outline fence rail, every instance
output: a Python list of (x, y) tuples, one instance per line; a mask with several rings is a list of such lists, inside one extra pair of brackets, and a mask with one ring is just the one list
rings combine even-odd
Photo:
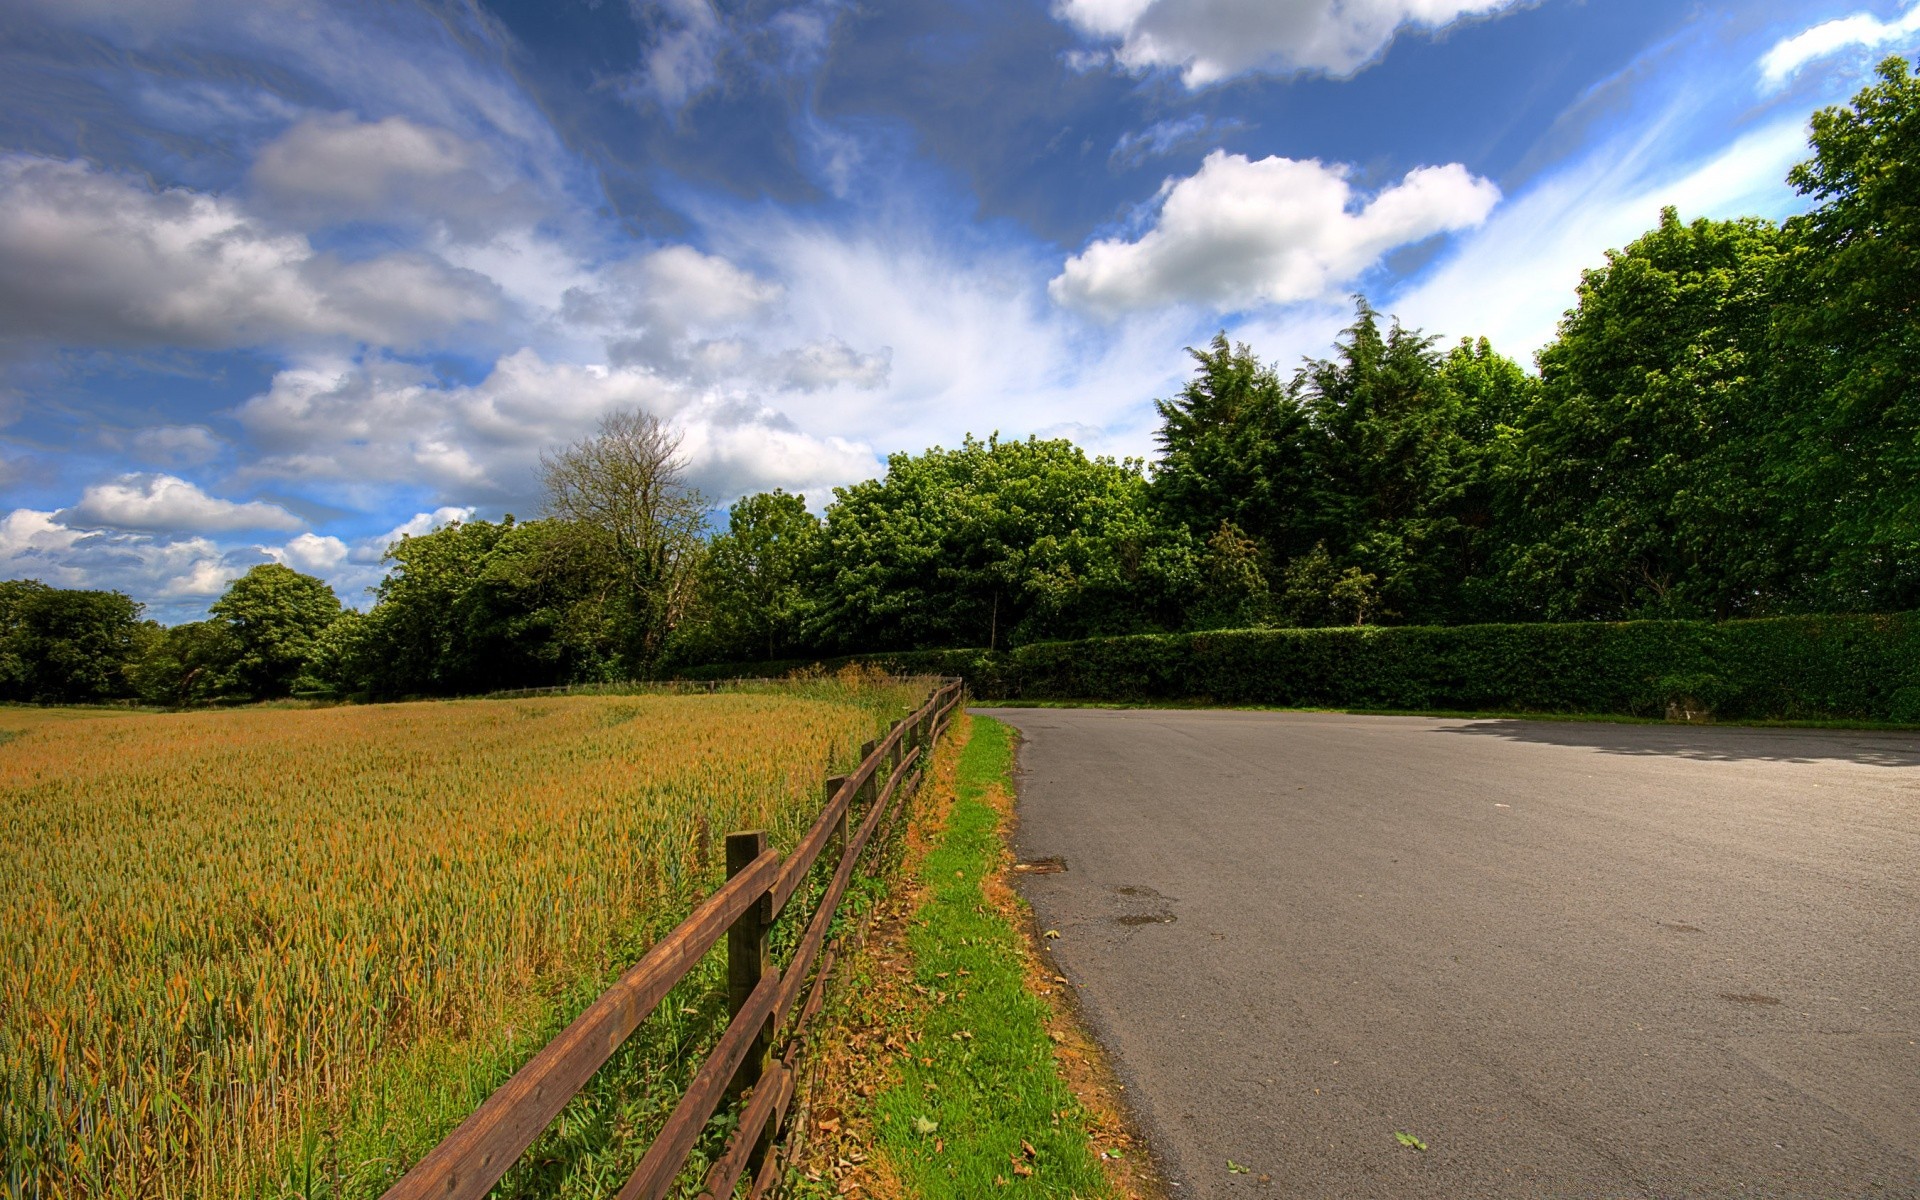
[[(711, 1200), (732, 1196), (743, 1177), (751, 1177), (751, 1196), (763, 1196), (778, 1176), (773, 1148), (793, 1094), (806, 1025), (819, 1010), (836, 954), (825, 938), (860, 860), (884, 818), (891, 827), (900, 799), (917, 789), (928, 753), (963, 698), (960, 679), (941, 680), (923, 705), (869, 745), (852, 774), (827, 779), (825, 807), (788, 855), (768, 848), (763, 831), (736, 832), (726, 838), (728, 879), (387, 1192), (382, 1200), (481, 1200), (662, 1000), (724, 937), (728, 946), (729, 1023), (620, 1193), (620, 1200), (660, 1200), (681, 1173), (702, 1129), (723, 1102), (742, 1105), (739, 1124), (706, 1175), (700, 1195)], [(769, 933), (824, 851), (838, 841), (837, 866), (784, 970), (769, 960)], [(857, 827), (850, 820), (861, 796), (869, 798)], [(799, 997), (817, 957), (805, 1003)]]

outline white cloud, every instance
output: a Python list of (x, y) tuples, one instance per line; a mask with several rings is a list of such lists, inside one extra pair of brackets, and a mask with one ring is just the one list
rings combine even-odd
[(718, 59), (731, 37), (709, 0), (654, 0), (647, 4), (635, 3), (635, 9), (651, 17), (656, 27), (652, 44), (643, 52), (643, 66), (624, 81), (623, 90), (629, 97), (675, 109), (718, 83), (719, 75)]
[(527, 348), (500, 359), (486, 378), (473, 386), (442, 387), (410, 365), (378, 360), (319, 364), (279, 372), (269, 390), (245, 402), (236, 415), (266, 454), (255, 469), (267, 477), (355, 483), (384, 479), (431, 486), (444, 496), (521, 503), (534, 499), (538, 452), (589, 435), (603, 416), (617, 409), (641, 408), (667, 419), (684, 433), (693, 481), (719, 496), (799, 479), (843, 483), (871, 472), (873, 452), (846, 440), (808, 435), (771, 407), (668, 379), (646, 367), (554, 363)]
[(1204, 304), (1223, 311), (1316, 299), (1352, 283), (1391, 250), (1436, 234), (1480, 225), (1499, 199), (1498, 188), (1457, 165), (1417, 168), (1358, 208), (1347, 167), (1273, 156), (1256, 161), (1215, 150), (1195, 175), (1166, 185), (1155, 225), (1136, 240), (1102, 239), (1068, 261), (1048, 289), (1059, 303), (1107, 315), (1177, 303)]
[(473, 505), (443, 505), (430, 513), (416, 513), (376, 538), (366, 538), (353, 545), (353, 559), (367, 563), (376, 563), (386, 556), (386, 548), (404, 538), (420, 538), (457, 522), (474, 518)]
[(1188, 88), (1197, 88), (1250, 71), (1278, 73), (1317, 72), (1346, 77), (1379, 57), (1403, 27), (1438, 30), (1463, 19), (1509, 10), (1525, 0), (1061, 0), (1054, 12), (1090, 39), (1119, 43), (1113, 56), (1129, 69), (1178, 68)]
[(222, 452), (227, 444), (204, 425), (161, 425), (140, 430), (132, 439), (132, 449), (146, 461), (172, 465), (196, 466), (210, 462)]
[(164, 538), (148, 534), (74, 529), (59, 521), (57, 513), (21, 508), (0, 517), (0, 577), (36, 579), (58, 587), (113, 589), (150, 602), (149, 615), (165, 620), (187, 619), (200, 613), (206, 603), (257, 560), (248, 555), (226, 552), (206, 537)]
[[(1517, 196), (1406, 292), (1390, 299), (1390, 308), (1409, 323), (1446, 337), (1487, 335), (1497, 349), (1524, 362), (1554, 336), (1561, 313), (1574, 306), (1581, 270), (1605, 264), (1605, 250), (1624, 246), (1657, 224), (1662, 206), (1675, 205), (1684, 219), (1784, 214), (1798, 203), (1783, 180), (1788, 168), (1806, 155), (1805, 127), (1797, 117), (1762, 126), (1703, 160), (1663, 170), (1669, 123), (1658, 120), (1635, 137), (1599, 144), (1570, 167), (1539, 180)], [(1688, 111), (1683, 97), (1668, 118)]]
[(1902, 41), (1920, 34), (1920, 2), (1916, 2), (1900, 17), (1885, 22), (1869, 13), (1860, 13), (1815, 25), (1776, 43), (1760, 61), (1762, 85), (1769, 90), (1778, 88), (1807, 64), (1856, 47), (1871, 49)]
[(602, 267), (591, 284), (571, 288), (563, 298), (562, 313), (568, 321), (581, 326), (624, 332), (647, 330), (669, 339), (681, 337), (694, 330), (730, 325), (758, 314), (782, 295), (779, 285), (758, 277), (722, 257), (706, 254), (685, 245), (672, 245)]
[(891, 370), (892, 350), (888, 347), (866, 354), (858, 352), (836, 337), (830, 337), (785, 352), (780, 356), (778, 376), (783, 385), (795, 391), (810, 392), (831, 388), (843, 383), (869, 390), (885, 386)]
[(495, 178), (487, 151), (449, 131), (395, 116), (364, 123), (347, 114), (302, 119), (260, 150), (248, 174), (251, 192), (269, 211), (307, 225), (359, 220), (392, 223), (409, 218), (438, 219), (463, 236), (472, 237), (495, 231), (508, 222), (529, 220), (536, 216), (525, 190)]
[(359, 262), (317, 253), (303, 236), (267, 230), (226, 199), (179, 188), (160, 189), (80, 163), (13, 154), (0, 157), (0, 325), (11, 338), (44, 338), (79, 345), (175, 345), (228, 348), (290, 339), (343, 338), (387, 345), (415, 343), (462, 324), (493, 320), (502, 314), (496, 290), (487, 280), (420, 253), (395, 253)]
[(348, 559), (349, 547), (340, 538), (305, 532), (278, 547), (260, 546), (259, 551), (279, 563), (309, 574), (323, 575), (341, 566)]
[(1213, 140), (1226, 133), (1243, 128), (1245, 123), (1231, 118), (1217, 121), (1205, 114), (1195, 113), (1182, 118), (1169, 118), (1155, 123), (1142, 130), (1125, 132), (1117, 140), (1109, 155), (1109, 162), (1120, 167), (1137, 166), (1150, 158), (1163, 156), (1190, 142), (1202, 139)]
[(167, 474), (127, 474), (111, 482), (87, 486), (77, 504), (56, 514), (61, 523), (74, 528), (101, 528), (148, 532), (217, 532), (250, 529), (299, 529), (302, 521), (280, 506), (258, 501), (240, 503), (209, 496), (192, 482)]

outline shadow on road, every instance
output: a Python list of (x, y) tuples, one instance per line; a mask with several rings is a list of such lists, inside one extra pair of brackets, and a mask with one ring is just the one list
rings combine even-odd
[(1738, 727), (1638, 725), (1499, 719), (1443, 726), (1434, 732), (1570, 747), (1585, 747), (1611, 754), (1672, 757), (1725, 762), (1748, 760), (1805, 763), (1842, 761), (1881, 767), (1920, 767), (1920, 734)]

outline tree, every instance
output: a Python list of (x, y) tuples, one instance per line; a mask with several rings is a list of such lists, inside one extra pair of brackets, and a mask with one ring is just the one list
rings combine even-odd
[(94, 702), (127, 696), (132, 690), (125, 671), (136, 650), (141, 605), (118, 591), (56, 589), (33, 580), (0, 582), (0, 685), (3, 698), (48, 703)]
[(641, 672), (653, 663), (691, 601), (706, 520), (706, 501), (685, 482), (685, 463), (679, 453), (681, 439), (650, 413), (625, 409), (604, 418), (596, 435), (540, 457), (548, 514), (601, 537), (624, 577), (624, 597), (629, 607), (628, 650), (630, 668)]
[(376, 605), (366, 619), (326, 645), (326, 661), (336, 689), (384, 695), (445, 694), (540, 686), (620, 676), (621, 632), (627, 616), (621, 589), (624, 575), (599, 531), (559, 521), (515, 522), (510, 513), (502, 522), (457, 521), (428, 534), (403, 537), (387, 549), (388, 573), (376, 590)]
[(1273, 614), (1263, 548), (1230, 521), (1223, 521), (1208, 542), (1201, 566), (1202, 587), (1189, 615), (1188, 625), (1198, 628), (1242, 628), (1266, 625)]
[(1817, 401), (1800, 405), (1785, 441), (1792, 450), (1792, 483), (1802, 510), (1831, 515), (1821, 539), (1822, 606), (1846, 609), (1904, 609), (1920, 605), (1920, 468), (1920, 79), (1903, 59), (1892, 56), (1879, 65), (1879, 82), (1860, 91), (1848, 106), (1826, 108), (1811, 117), (1813, 158), (1794, 167), (1788, 181), (1817, 205), (1785, 226), (1792, 251), (1780, 274), (1779, 328), (1798, 396)]
[(1195, 375), (1175, 398), (1154, 402), (1162, 422), (1157, 438), (1163, 454), (1153, 469), (1152, 495), (1163, 520), (1185, 526), (1196, 539), (1211, 538), (1226, 521), (1281, 558), (1294, 553), (1308, 482), (1308, 467), (1304, 452), (1305, 415), (1272, 368), (1264, 365), (1246, 344), (1231, 345), (1222, 332), (1205, 349), (1187, 348), (1196, 365)]
[(1191, 583), (1192, 549), (1183, 529), (1174, 536), (1156, 528), (1149, 512), (1142, 464), (1089, 457), (1066, 440), (986, 441), (968, 437), (960, 448), (891, 456), (885, 477), (837, 490), (825, 522), (808, 628), (815, 645), (827, 649), (897, 649), (955, 645), (1003, 646), (1043, 638), (1135, 631), (1173, 618)]
[(1356, 298), (1356, 316), (1332, 358), (1308, 361), (1295, 376), (1292, 387), (1307, 417), (1306, 456), (1311, 472), (1298, 539), (1308, 545), (1324, 543), (1330, 555), (1377, 579), (1379, 615), (1389, 612), (1414, 621), (1443, 621), (1455, 616), (1469, 561), (1472, 531), (1460, 517), (1475, 459), (1461, 433), (1463, 393), (1445, 384), (1432, 338), (1394, 323), (1383, 333), (1378, 313), (1362, 298)]
[(1540, 395), (1520, 418), (1505, 500), (1506, 545), (1499, 565), (1517, 606), (1535, 619), (1611, 619), (1632, 616), (1731, 616), (1781, 610), (1793, 591), (1788, 550), (1793, 538), (1779, 516), (1779, 398), (1771, 381), (1770, 323), (1783, 243), (1778, 228), (1761, 219), (1683, 222), (1668, 208), (1657, 227), (1582, 276), (1578, 306), (1562, 322), (1557, 340), (1540, 352)]
[(289, 695), (313, 653), (316, 639), (340, 615), (341, 604), (326, 582), (277, 563), (258, 564), (232, 583), (208, 611), (224, 624), (233, 640), (235, 652), (232, 666), (233, 682), (242, 693), (260, 699)]
[(807, 585), (819, 551), (822, 523), (807, 510), (804, 497), (777, 490), (741, 498), (730, 508), (728, 529), (711, 541), (704, 564), (701, 615), (703, 650), (710, 659), (744, 659), (763, 653), (768, 660), (802, 646), (803, 626), (809, 607)]
[(225, 621), (209, 620), (164, 627), (152, 626), (127, 671), (135, 692), (144, 703), (160, 706), (182, 707), (210, 702), (236, 693), (238, 686), (233, 672), (242, 651), (231, 626)]

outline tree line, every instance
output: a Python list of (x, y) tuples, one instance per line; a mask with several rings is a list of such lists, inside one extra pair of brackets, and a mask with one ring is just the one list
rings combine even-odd
[(981, 440), (890, 457), (882, 477), (837, 490), (822, 514), (781, 490), (741, 498), (717, 529), (685, 476), (672, 433), (646, 413), (615, 414), (597, 435), (543, 457), (547, 504), (540, 520), (467, 521), (395, 543), (369, 611), (344, 609), (322, 581), (270, 564), (236, 581), (204, 622), (161, 629), (124, 595), (0, 583), (0, 698), (83, 699), (130, 694), (159, 704), (317, 692), (382, 695), (443, 694), (637, 676), (699, 663), (941, 646), (998, 646), (1096, 635), (1236, 627), (1708, 618), (1920, 609), (1920, 78), (1895, 57), (1852, 102), (1813, 115), (1810, 158), (1788, 176), (1812, 206), (1788, 221), (1681, 219), (1676, 212), (1583, 277), (1576, 302), (1530, 373), (1480, 338), (1447, 347), (1376, 312), (1363, 298), (1332, 353), (1286, 372), (1223, 335), (1192, 351), (1194, 374), (1178, 395), (1159, 401), (1158, 457), (1151, 463), (1090, 456), (1065, 439)]

